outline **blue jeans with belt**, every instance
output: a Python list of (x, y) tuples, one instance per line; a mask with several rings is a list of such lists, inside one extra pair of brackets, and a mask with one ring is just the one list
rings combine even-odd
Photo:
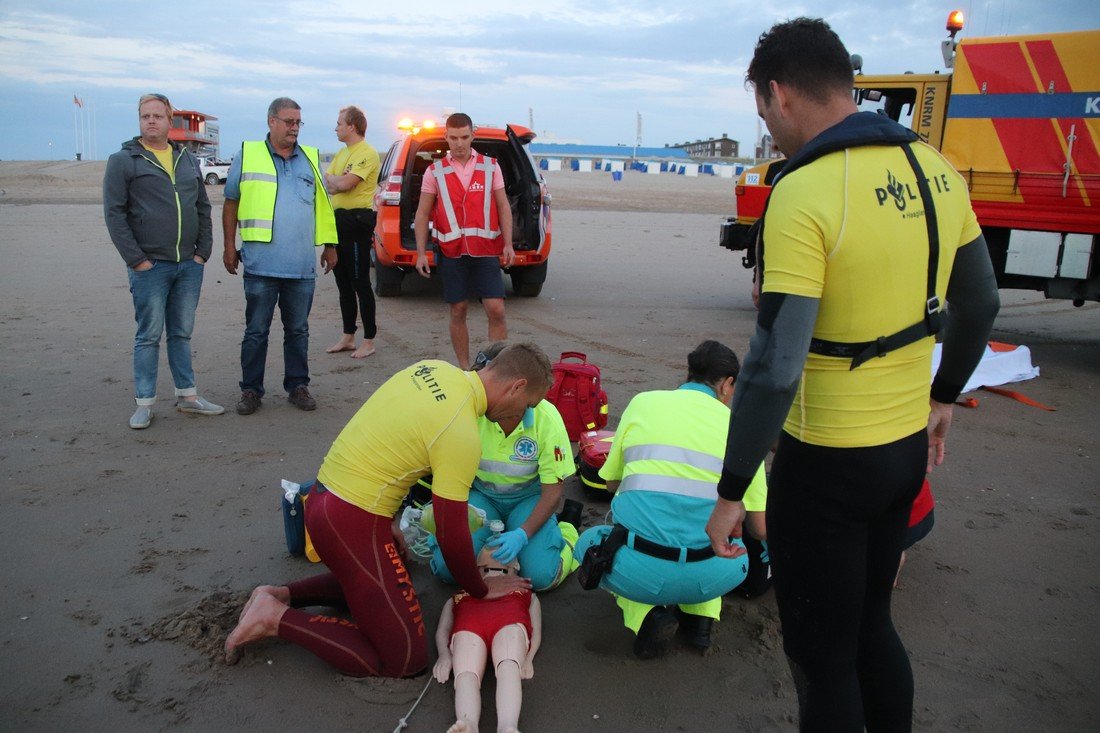
[(283, 388), (289, 393), (297, 387), (309, 385), (308, 354), (308, 318), (312, 304), (315, 286), (314, 278), (298, 279), (249, 275), (243, 276), (246, 305), (245, 316), (246, 326), (241, 348), (242, 379), (239, 384), (242, 391), (251, 390), (262, 396), (269, 334), (275, 308), (278, 303), (284, 334), (283, 342), (284, 370)]
[(129, 287), (133, 298), (136, 326), (133, 359), (136, 401), (140, 405), (151, 405), (155, 402), (159, 356), (159, 344), (162, 333), (166, 333), (167, 355), (177, 397), (196, 395), (190, 342), (203, 279), (204, 266), (189, 258), (180, 262), (152, 260), (153, 267), (144, 271), (128, 270)]

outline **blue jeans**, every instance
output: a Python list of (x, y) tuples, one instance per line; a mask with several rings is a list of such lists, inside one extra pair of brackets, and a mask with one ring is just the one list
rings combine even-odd
[(269, 333), (276, 304), (278, 304), (284, 331), (283, 347), (284, 359), (284, 374), (283, 387), (288, 393), (297, 387), (309, 385), (308, 356), (308, 318), (312, 304), (316, 280), (311, 278), (305, 279), (278, 278), (245, 274), (243, 278), (246, 304), (246, 326), (241, 348), (242, 379), (239, 384), (242, 391), (251, 390), (262, 396)]
[(173, 376), (176, 397), (196, 395), (190, 343), (203, 279), (204, 267), (191, 259), (180, 262), (153, 260), (153, 268), (139, 272), (128, 268), (128, 280), (134, 304), (136, 327), (133, 360), (136, 400), (139, 405), (151, 405), (155, 402), (161, 333), (166, 332), (168, 363)]

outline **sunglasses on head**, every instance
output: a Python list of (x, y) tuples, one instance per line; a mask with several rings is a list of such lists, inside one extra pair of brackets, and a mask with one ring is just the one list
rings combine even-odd
[(172, 107), (171, 103), (165, 95), (158, 93), (149, 93), (141, 96), (139, 100), (139, 106), (149, 101), (158, 100), (170, 108)]

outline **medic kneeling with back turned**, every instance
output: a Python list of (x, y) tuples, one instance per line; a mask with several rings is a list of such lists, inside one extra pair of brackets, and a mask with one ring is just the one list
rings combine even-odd
[[(677, 389), (636, 394), (624, 411), (607, 460), (599, 473), (617, 493), (611, 503), (613, 524), (590, 528), (579, 538), (575, 557), (583, 562), (577, 576), (587, 590), (599, 586), (612, 593), (623, 612), (625, 625), (637, 634), (633, 649), (636, 656), (645, 659), (663, 654), (677, 628), (688, 644), (704, 652), (710, 645), (713, 622), (719, 618), (723, 595), (744, 582), (749, 561), (741, 539), (729, 540), (738, 550), (732, 558), (715, 556), (703, 527), (717, 500), (716, 486), (720, 475), (729, 419), (729, 405), (740, 366), (734, 351), (715, 341), (705, 341), (688, 356), (688, 380)], [(762, 464), (745, 498), (749, 533), (766, 540), (764, 516), (767, 488)]]

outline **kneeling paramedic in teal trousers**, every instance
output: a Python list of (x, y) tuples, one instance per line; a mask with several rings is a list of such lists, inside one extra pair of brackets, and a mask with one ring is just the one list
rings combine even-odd
[[(688, 356), (688, 381), (675, 390), (642, 392), (634, 397), (625, 409), (600, 476), (608, 481), (608, 490), (618, 489), (610, 505), (614, 524), (590, 528), (581, 535), (574, 554), (580, 563), (588, 550), (607, 552), (612, 562), (599, 579), (599, 586), (615, 595), (627, 627), (637, 634), (633, 653), (642, 659), (662, 655), (677, 627), (689, 644), (704, 651), (709, 645), (713, 621), (719, 619), (723, 595), (738, 586), (746, 577), (749, 558), (744, 554), (734, 558), (715, 557), (704, 528), (717, 499), (716, 485), (722, 468), (733, 387), (740, 367), (734, 351), (715, 341), (705, 341)], [(766, 480), (762, 464), (745, 496), (747, 530), (763, 541), (765, 533)], [(588, 565), (581, 567), (582, 586), (588, 575)], [(678, 603), (677, 611), (666, 607)], [(740, 539), (729, 540), (743, 547)]]
[[(573, 525), (557, 520), (555, 513), (561, 500), (564, 479), (576, 471), (566, 427), (556, 408), (545, 399), (513, 423), (479, 420), (482, 449), (480, 464), (468, 498), (469, 505), (485, 511), (485, 526), (472, 534), (475, 557), (486, 543), (496, 548), (492, 557), (505, 565), (518, 557), (521, 575), (530, 579), (534, 590), (539, 591), (557, 587), (576, 567), (572, 549), (577, 540), (577, 530)], [(433, 537), (431, 541), (433, 552), (430, 567), (436, 576), (449, 583), (454, 582)], [(473, 369), (479, 369), (505, 346), (505, 342), (496, 342), (477, 355)], [(504, 521), (505, 532), (493, 541), (487, 524), (496, 519)]]

